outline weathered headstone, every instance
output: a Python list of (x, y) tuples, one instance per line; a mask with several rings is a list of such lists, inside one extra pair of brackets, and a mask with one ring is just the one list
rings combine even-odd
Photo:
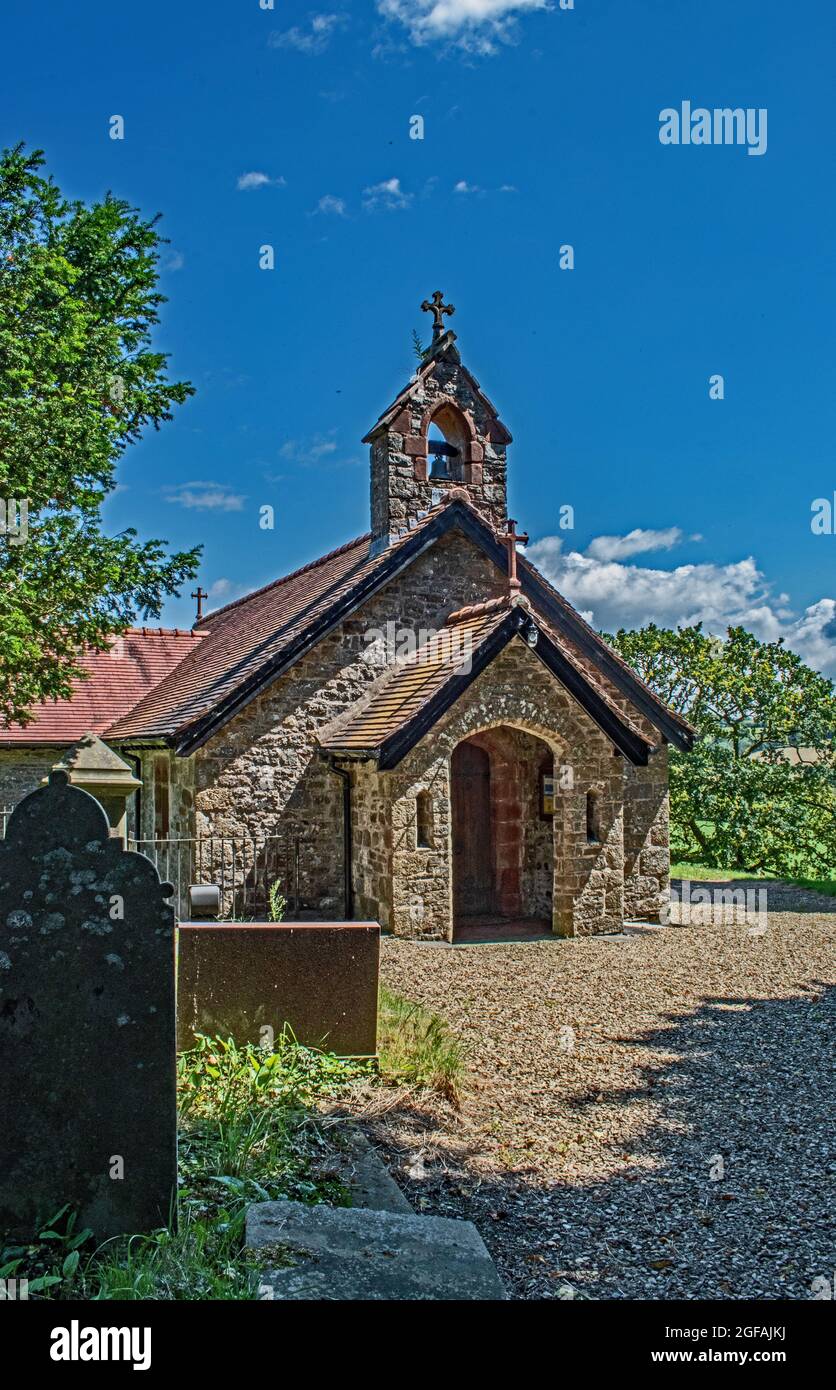
[(176, 1191), (176, 1054), (172, 907), (166, 901), (174, 889), (162, 883), (152, 862), (111, 837), (105, 812), (91, 794), (69, 784), (66, 771), (52, 772), (48, 786), (31, 794), (17, 806), (0, 847), (0, 1232), (26, 1238), (66, 1202), (79, 1209), (79, 1224), (91, 1227), (98, 1238), (150, 1229), (170, 1220)]

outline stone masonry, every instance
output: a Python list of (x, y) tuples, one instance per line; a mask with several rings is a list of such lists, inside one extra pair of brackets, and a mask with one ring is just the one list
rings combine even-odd
[[(356, 604), (335, 609), (334, 626), (323, 623), (315, 645), (295, 651), (293, 665), (269, 684), (253, 680), (250, 695), (190, 754), (177, 754), (178, 729), (159, 725), (118, 745), (143, 779), (130, 831), (141, 840), (222, 841), (295, 835), (294, 883), (282, 885), (300, 915), (331, 921), (347, 915), (346, 870), (350, 869), (354, 919), (374, 919), (398, 935), (450, 938), (454, 929), (454, 834), (451, 771), (454, 749), (467, 740), (481, 751), (463, 750), (472, 764), (491, 769), (482, 781), (482, 815), (489, 823), (490, 898), (499, 917), (549, 923), (562, 936), (619, 930), (625, 918), (664, 920), (669, 892), (667, 760), (668, 717), (656, 723), (653, 705), (601, 657), (599, 638), (551, 610), (529, 575), (530, 592), (552, 617), (530, 610), (546, 633), (549, 622), (560, 625), (549, 662), (509, 631), (482, 671), (456, 692), (457, 698), (390, 770), (381, 770), (366, 752), (343, 758), (335, 745), (320, 747), (319, 736), (343, 716), (353, 716), (386, 684), (400, 660), (403, 636), (419, 647), (457, 611), (509, 600), (510, 575), (495, 562), (497, 534), (507, 526), (506, 448), (512, 437), (461, 358), (450, 330), (439, 334), (410, 382), (369, 433), (372, 534), (334, 554), (357, 552), (356, 573), (378, 564), (390, 578), (377, 592), (358, 586)], [(20, 747), (5, 755), (0, 801), (11, 805), (37, 786), (63, 749)], [(346, 774), (350, 782), (351, 866), (346, 866), (344, 810)], [(421, 536), (403, 540), (404, 568), (388, 567), (388, 552), (418, 527)], [(555, 780), (554, 815), (546, 814), (541, 799), (542, 778)], [(278, 634), (287, 620), (287, 590), (280, 586), (275, 596)], [(434, 467), (429, 440), (439, 435), (453, 448)], [(234, 672), (239, 660), (227, 613), (223, 633)], [(201, 653), (212, 648), (211, 614), (200, 631)], [(248, 598), (232, 606), (246, 626)], [(263, 613), (273, 585), (256, 597)], [(306, 618), (305, 598), (295, 619)]]
[[(552, 822), (553, 858), (550, 914), (554, 930), (566, 936), (619, 929), (623, 918), (623, 855), (624, 761), (613, 755), (611, 744), (553, 680), (522, 641), (516, 641), (498, 657), (394, 771), (380, 774), (355, 774), (355, 803), (363, 825), (391, 825), (391, 847), (355, 840), (354, 853), (359, 912), (378, 915), (383, 926), (402, 936), (448, 937), (451, 929), (451, 855), (449, 769), (453, 749), (464, 738), (499, 728), (531, 734), (551, 749), (557, 766), (572, 767), (572, 789), (561, 793)], [(418, 849), (415, 834), (415, 797), (424, 788), (432, 793), (436, 835), (432, 849)], [(586, 794), (593, 787), (599, 794), (601, 841), (591, 845), (586, 838)]]
[[(412, 388), (390, 422), (376, 426), (367, 438), (371, 443), (371, 507), (373, 536), (380, 541), (399, 534), (433, 505), (433, 499), (455, 487), (464, 485), (473, 504), (496, 530), (503, 528), (507, 518), (506, 485), (506, 446), (511, 437), (469, 373), (461, 366), (455, 348), (420, 369)], [(460, 452), (451, 479), (430, 477), (427, 442), (431, 425)]]

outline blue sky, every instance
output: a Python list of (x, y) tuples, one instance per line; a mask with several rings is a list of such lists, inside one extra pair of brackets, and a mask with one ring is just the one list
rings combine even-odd
[[(172, 423), (131, 451), (106, 514), (109, 526), (205, 547), (201, 581), (219, 603), (286, 572), (368, 528), (368, 469), (361, 436), (414, 370), (411, 330), (429, 334), (418, 304), (437, 286), (453, 301), (460, 350), (515, 435), (509, 454), (511, 510), (536, 542), (530, 553), (595, 624), (742, 620), (768, 638), (783, 633), (813, 664), (836, 671), (836, 536), (812, 534), (811, 504), (835, 491), (834, 73), (836, 20), (829, 0), (701, 0), (575, 0), (573, 8), (507, 0), (374, 0), (261, 8), (258, 0), (129, 6), (5, 0), (1, 142), (40, 146), (65, 193), (91, 200), (111, 189), (150, 214), (159, 211), (170, 243), (162, 283), (168, 297), (157, 342), (198, 392)], [(688, 100), (695, 106), (767, 109), (768, 145), (759, 157), (740, 145), (662, 146), (659, 112)], [(188, 625), (194, 604), (187, 597), (166, 605), (165, 623)], [(275, 531), (259, 529), (259, 506), (275, 506)], [(275, 270), (259, 270), (259, 247), (274, 246)], [(575, 530), (559, 531), (559, 508), (574, 507)], [(573, 245), (575, 269), (560, 270), (559, 247)], [(725, 399), (709, 399), (711, 375), (723, 374)], [(111, 116), (124, 117), (125, 139), (110, 139)], [(424, 139), (410, 139), (411, 116), (424, 117)]]

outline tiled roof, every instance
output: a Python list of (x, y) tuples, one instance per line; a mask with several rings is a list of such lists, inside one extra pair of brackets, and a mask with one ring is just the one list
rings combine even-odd
[(73, 743), (90, 730), (101, 735), (117, 719), (129, 711), (203, 640), (198, 633), (158, 628), (135, 628), (114, 641), (108, 651), (87, 653), (81, 663), (89, 675), (88, 679), (74, 682), (72, 699), (60, 701), (50, 700), (35, 707), (33, 721), (25, 726), (0, 727), (0, 746), (37, 744), (52, 746)]
[(415, 654), (396, 668), (378, 689), (351, 712), (322, 733), (318, 741), (323, 747), (347, 752), (379, 749), (387, 739), (402, 729), (443, 686), (453, 675), (464, 673), (471, 655), (508, 616), (508, 605), (479, 605), (471, 617), (450, 623), (438, 632)]
[[(205, 617), (197, 629), (204, 639), (154, 688), (106, 729), (107, 737), (118, 740), (171, 739), (182, 753), (199, 745), (337, 624), (451, 527), (459, 527), (504, 569), (505, 549), (461, 489), (456, 489), (386, 547), (375, 548), (369, 534)], [(643, 701), (646, 716), (677, 738), (690, 728), (660, 701), (521, 555), (519, 575), (539, 622), (545, 619), (552, 640), (628, 728), (636, 729), (627, 707), (632, 689)], [(617, 704), (612, 695), (614, 678), (625, 690)]]
[(320, 733), (319, 744), (333, 754), (376, 757), (381, 768), (393, 767), (499, 652), (522, 630), (537, 629), (536, 649), (537, 656), (633, 763), (646, 763), (649, 746), (645, 733), (617, 706), (600, 680), (591, 678), (572, 658), (563, 641), (533, 612), (527, 600), (504, 598), (479, 604), (452, 614), (444, 627), (410, 658), (393, 668), (364, 698)]
[(113, 738), (145, 738), (172, 735), (208, 714), (279, 657), (344, 598), (391, 562), (398, 549), (431, 521), (443, 507), (435, 507), (425, 518), (389, 547), (373, 554), (369, 533), (297, 571), (206, 616), (197, 630), (206, 634), (201, 647), (127, 715), (107, 730)]

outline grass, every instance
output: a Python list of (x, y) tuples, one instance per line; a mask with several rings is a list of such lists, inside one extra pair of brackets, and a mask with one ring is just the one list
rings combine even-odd
[[(179, 1147), (178, 1152), (178, 1221), (149, 1233), (116, 1237), (97, 1246), (90, 1232), (76, 1227), (76, 1214), (65, 1204), (27, 1244), (0, 1244), (0, 1279), (27, 1279), (29, 1297), (82, 1300), (251, 1300), (259, 1298), (260, 1265), (244, 1247), (246, 1210), (254, 1202), (285, 1198), (312, 1203), (349, 1204), (348, 1190), (327, 1172), (334, 1153), (317, 1106), (341, 1096), (355, 1079), (370, 1072), (369, 1062), (347, 1062), (300, 1045), (285, 1031), (269, 1051), (250, 1045), (240, 1048), (230, 1039), (200, 1037), (197, 1047), (178, 1056)], [(383, 989), (380, 996), (379, 1067), (380, 1078), (434, 1090), (455, 1103), (463, 1064), (460, 1046), (438, 1015)]]
[(441, 1017), (383, 987), (380, 992), (378, 1034), (379, 1065), (382, 1077), (435, 1091), (454, 1103), (458, 1104), (458, 1088), (464, 1066), (461, 1046)]
[(671, 877), (696, 881), (712, 880), (717, 881), (743, 880), (756, 881), (782, 881), (813, 890), (829, 896), (836, 896), (836, 879), (791, 878), (768, 872), (756, 872), (712, 867), (696, 863), (679, 862), (671, 864)]
[(75, 1230), (75, 1215), (65, 1205), (28, 1245), (0, 1247), (0, 1278), (28, 1278), (30, 1295), (49, 1298), (103, 1300), (245, 1300), (258, 1298), (259, 1269), (243, 1246), (246, 1209), (253, 1202), (283, 1198), (346, 1205), (349, 1195), (340, 1182), (319, 1172), (320, 1161), (331, 1154), (315, 1104), (338, 1096), (368, 1065), (341, 1061), (333, 1056), (301, 1047), (288, 1032), (278, 1038), (271, 1053), (252, 1046), (238, 1048), (232, 1040), (201, 1038), (197, 1048), (178, 1057), (178, 1087), (180, 1123), (177, 1224), (142, 1235), (116, 1237), (95, 1248), (90, 1232)]

